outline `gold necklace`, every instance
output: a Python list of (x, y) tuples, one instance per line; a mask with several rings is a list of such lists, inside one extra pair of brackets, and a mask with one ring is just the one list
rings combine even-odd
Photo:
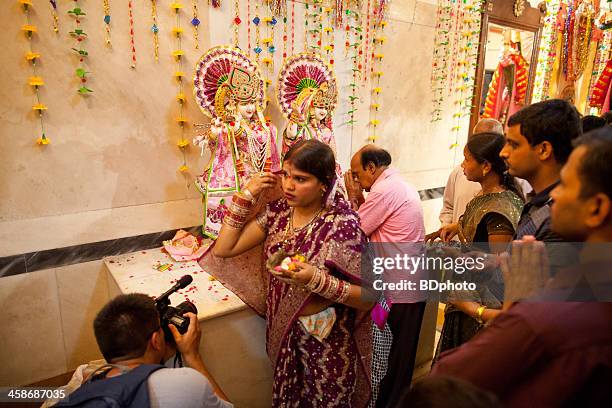
[[(299, 232), (305, 229), (306, 227), (311, 226), (315, 220), (319, 217), (323, 209), (323, 207), (321, 207), (307, 223), (301, 227), (297, 228), (294, 227), (294, 208), (291, 209), (290, 214), (290, 222), (286, 225), (290, 226), (294, 233)], [(310, 233), (312, 229), (309, 229), (311, 230), (307, 233)]]

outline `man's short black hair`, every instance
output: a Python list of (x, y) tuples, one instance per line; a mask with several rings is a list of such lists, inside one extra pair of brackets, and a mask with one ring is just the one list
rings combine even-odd
[(507, 126), (514, 126), (519, 125), (520, 132), (528, 141), (532, 147), (547, 140), (552, 146), (555, 160), (560, 164), (564, 164), (572, 151), (572, 140), (581, 135), (582, 131), (582, 127), (579, 113), (569, 102), (559, 99), (549, 99), (551, 100), (542, 101), (525, 107), (511, 116), (508, 121)]
[(605, 193), (612, 201), (612, 128), (607, 126), (588, 133), (575, 140), (575, 146), (585, 146), (587, 150), (578, 166), (578, 174), (581, 185), (581, 196), (585, 198), (590, 197), (598, 193)]
[(371, 163), (376, 167), (386, 166), (390, 165), (392, 160), (390, 154), (385, 150), (381, 148), (374, 147), (370, 147), (363, 150), (362, 151), (360, 156), (362, 168), (365, 170), (367, 165)]
[(611, 125), (612, 123), (612, 111), (608, 111), (604, 113), (601, 116), (605, 121), (607, 125)]
[(606, 126), (606, 120), (600, 117), (592, 115), (588, 115), (581, 118), (582, 125), (582, 129), (583, 133), (586, 133), (593, 130)]
[(94, 331), (99, 348), (107, 362), (119, 361), (128, 358), (135, 358), (143, 356), (146, 350), (149, 339), (154, 332), (160, 328), (160, 318), (153, 299), (149, 296), (144, 294), (128, 294), (118, 296), (105, 305), (97, 315), (94, 321)]

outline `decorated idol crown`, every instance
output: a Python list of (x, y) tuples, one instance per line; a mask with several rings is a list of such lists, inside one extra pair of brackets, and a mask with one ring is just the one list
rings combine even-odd
[(252, 74), (240, 67), (234, 66), (230, 72), (227, 82), (230, 89), (231, 97), (239, 102), (244, 102), (255, 101), (260, 83), (260, 79), (257, 73)]
[(207, 116), (225, 119), (227, 115), (225, 106), (228, 101), (238, 102), (254, 102), (258, 108), (262, 108), (265, 97), (264, 83), (258, 67), (243, 51), (237, 48), (228, 46), (218, 46), (210, 49), (202, 56), (196, 65), (194, 80), (194, 96), (200, 108)]
[(324, 82), (319, 88), (315, 94), (312, 104), (314, 107), (327, 109), (328, 110), (332, 110), (335, 105), (337, 98), (336, 90), (334, 86), (329, 86), (327, 82)]
[(324, 108), (331, 112), (335, 109), (338, 97), (336, 87), (336, 80), (331, 67), (319, 55), (311, 53), (301, 53), (287, 58), (279, 74), (277, 90), (277, 96), (279, 104), (286, 118), (296, 114), (295, 109), (304, 110), (312, 106)]

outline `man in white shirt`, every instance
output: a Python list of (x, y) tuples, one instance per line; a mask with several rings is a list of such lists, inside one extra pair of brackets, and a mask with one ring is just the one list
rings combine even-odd
[[(86, 401), (112, 400), (120, 405), (177, 408), (229, 408), (233, 407), (205, 368), (199, 350), (201, 331), (195, 314), (187, 313), (182, 316), (189, 317), (189, 325), (186, 333), (181, 334), (173, 324), (168, 325), (174, 344), (167, 341), (154, 300), (149, 296), (142, 294), (119, 295), (105, 305), (95, 318), (94, 331), (99, 348), (108, 364), (101, 367), (84, 380), (82, 385), (57, 405), (65, 407), (78, 406)], [(166, 368), (160, 364), (175, 350), (179, 351), (186, 366), (181, 368)]]

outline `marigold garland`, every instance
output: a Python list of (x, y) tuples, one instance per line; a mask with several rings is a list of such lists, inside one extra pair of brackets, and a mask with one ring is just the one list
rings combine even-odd
[(185, 137), (185, 128), (189, 122), (188, 118), (184, 115), (184, 106), (186, 102), (183, 85), (183, 78), (185, 75), (182, 70), (183, 66), (183, 58), (185, 53), (182, 47), (182, 37), (184, 30), (181, 25), (181, 15), (182, 3), (176, 2), (169, 5), (175, 14), (175, 25), (172, 30), (172, 32), (176, 38), (176, 48), (172, 53), (173, 58), (175, 59), (177, 66), (174, 76), (177, 80), (178, 91), (176, 96), (176, 100), (179, 106), (179, 110), (176, 122), (180, 129), (180, 138), (176, 145), (181, 150), (182, 160), (182, 164), (178, 169), (179, 172), (186, 173), (189, 169), (187, 165), (186, 154), (186, 150), (189, 144)]
[(47, 106), (41, 102), (40, 87), (44, 86), (44, 81), (42, 77), (38, 76), (37, 62), (40, 58), (40, 53), (32, 51), (32, 39), (34, 34), (38, 31), (36, 26), (32, 25), (30, 19), (30, 12), (33, 8), (31, 0), (19, 0), (26, 18), (26, 23), (22, 28), (23, 31), (28, 41), (28, 51), (25, 55), (26, 60), (32, 68), (32, 74), (28, 80), (28, 84), (33, 88), (36, 99), (36, 103), (32, 107), (32, 108), (38, 116), (40, 124), (40, 135), (37, 139), (36, 143), (40, 145), (47, 145), (51, 142), (47, 137), (45, 131), (43, 111), (47, 111)]

